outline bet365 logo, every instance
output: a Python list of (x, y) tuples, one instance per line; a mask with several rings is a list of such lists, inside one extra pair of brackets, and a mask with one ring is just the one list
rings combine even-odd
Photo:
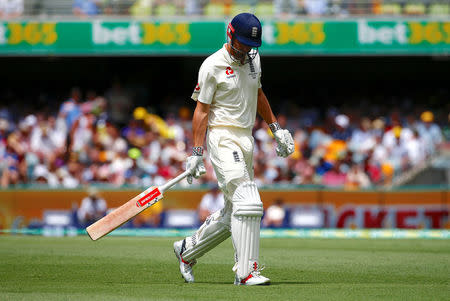
[(370, 25), (366, 20), (362, 20), (358, 22), (358, 39), (359, 43), (364, 45), (371, 44), (380, 43), (385, 45), (400, 44), (408, 44), (407, 31), (407, 26), (403, 23), (395, 23), (391, 25), (376, 26)]

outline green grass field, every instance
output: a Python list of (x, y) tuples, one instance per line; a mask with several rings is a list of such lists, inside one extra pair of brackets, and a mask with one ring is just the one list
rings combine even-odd
[(233, 250), (229, 239), (201, 259), (195, 269), (196, 284), (185, 284), (179, 274), (178, 265), (172, 250), (172, 238), (132, 238), (108, 237), (93, 243), (88, 237), (52, 238), (21, 236), (0, 236), (0, 300), (222, 300), (446, 300), (450, 300), (450, 240), (393, 240), (331, 239), (327, 240), (307, 239), (261, 239), (261, 263), (267, 265), (263, 274), (272, 279), (272, 285), (260, 287), (239, 287), (233, 285)]

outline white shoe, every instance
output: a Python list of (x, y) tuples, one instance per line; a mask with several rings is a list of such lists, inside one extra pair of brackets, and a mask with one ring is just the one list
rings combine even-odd
[(243, 279), (239, 279), (236, 275), (234, 284), (237, 285), (245, 285), (249, 286), (256, 285), (270, 285), (270, 279), (261, 275), (259, 270), (253, 270), (247, 277)]
[(177, 241), (173, 244), (174, 252), (179, 262), (180, 266), (180, 272), (186, 283), (193, 283), (194, 281), (194, 277), (193, 273), (192, 268), (196, 263), (195, 259), (189, 263), (189, 262), (184, 261), (181, 255), (184, 252), (185, 248), (185, 240), (179, 240), (181, 241)]

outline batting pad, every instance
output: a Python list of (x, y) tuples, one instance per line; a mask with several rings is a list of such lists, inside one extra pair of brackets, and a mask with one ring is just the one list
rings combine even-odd
[(186, 249), (182, 255), (183, 259), (188, 262), (201, 257), (206, 253), (229, 237), (230, 237), (230, 212), (231, 214), (230, 206), (232, 205), (227, 203), (224, 209), (220, 210), (209, 216), (199, 229), (190, 237), (186, 237)]
[(247, 277), (251, 271), (255, 269), (258, 265), (259, 253), (260, 223), (263, 212), (263, 207), (255, 182), (244, 182), (236, 190), (233, 196), (233, 213), (231, 217), (231, 231), (233, 243), (235, 250), (235, 257), (236, 263), (233, 269), (239, 279), (243, 279)]

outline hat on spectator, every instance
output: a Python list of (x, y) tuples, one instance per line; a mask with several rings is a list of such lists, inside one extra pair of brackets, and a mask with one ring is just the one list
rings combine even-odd
[(396, 138), (399, 138), (401, 134), (402, 130), (403, 129), (399, 126), (395, 126), (393, 129), (393, 133)]
[(342, 114), (335, 116), (335, 121), (337, 125), (343, 128), (347, 128), (349, 124), (349, 119), (346, 115)]
[(144, 120), (146, 117), (148, 113), (146, 109), (142, 107), (138, 107), (134, 110), (133, 115), (134, 119), (137, 120)]
[(425, 122), (432, 122), (434, 120), (434, 116), (432, 112), (430, 111), (424, 111), (421, 115), (421, 117), (420, 115), (422, 121)]
[(21, 123), (20, 121), (19, 128), (24, 131), (25, 131), (29, 129), (34, 126), (37, 122), (37, 120), (36, 116), (32, 115), (28, 115)]
[(48, 177), (48, 171), (46, 167), (42, 165), (37, 165), (34, 170), (33, 175), (35, 179), (43, 178), (47, 179)]

